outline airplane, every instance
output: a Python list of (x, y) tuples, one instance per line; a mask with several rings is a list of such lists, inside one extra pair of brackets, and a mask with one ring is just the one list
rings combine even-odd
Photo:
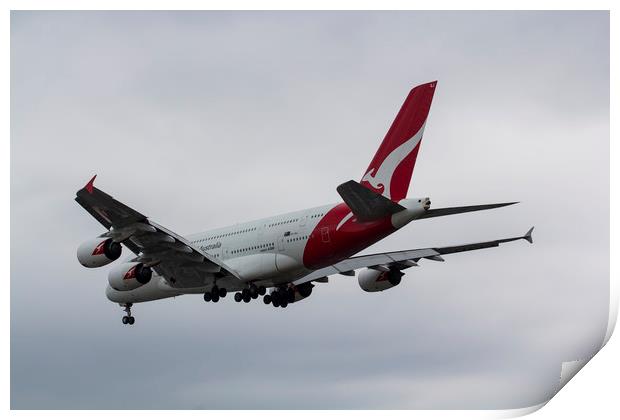
[(437, 82), (433, 81), (414, 87), (409, 93), (385, 137), (359, 182), (352, 180), (343, 183), (336, 188), (343, 201), (184, 236), (178, 234), (158, 224), (150, 218), (120, 202), (94, 186), (95, 175), (77, 194), (75, 200), (108, 231), (79, 245), (76, 258), (85, 267), (92, 268), (106, 265), (120, 258), (123, 245), (136, 255), (109, 270), (106, 295), (109, 300), (119, 304), (126, 314), (122, 319), (122, 324), (133, 325), (135, 321), (131, 311), (133, 304), (189, 294), (202, 294), (206, 302), (216, 302), (233, 292), (235, 302), (249, 302), (262, 296), (265, 304), (283, 308), (309, 297), (316, 284), (327, 283), (329, 277), (335, 275), (356, 276), (361, 290), (368, 292), (380, 292), (399, 285), (406, 269), (418, 266), (421, 260), (444, 261), (443, 255), (487, 248), (522, 239), (532, 243), (533, 226), (525, 235), (462, 245), (403, 250), (356, 256), (361, 251), (416, 220), (498, 208), (517, 204), (513, 202), (432, 209), (430, 197), (406, 198)]

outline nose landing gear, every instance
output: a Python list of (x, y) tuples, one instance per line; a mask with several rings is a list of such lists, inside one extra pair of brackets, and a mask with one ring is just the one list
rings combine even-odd
[(132, 304), (128, 303), (124, 305), (124, 309), (123, 309), (127, 314), (128, 315), (122, 317), (122, 323), (125, 325), (130, 324), (128, 325), (133, 325), (135, 321), (135, 319), (131, 314), (131, 310)]

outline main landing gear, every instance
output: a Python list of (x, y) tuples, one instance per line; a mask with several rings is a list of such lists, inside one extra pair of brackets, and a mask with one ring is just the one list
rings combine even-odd
[(270, 294), (264, 296), (263, 301), (266, 305), (272, 304), (275, 307), (279, 307), (286, 308), (289, 303), (295, 302), (295, 291), (291, 288), (277, 288)]
[(133, 325), (135, 321), (135, 319), (131, 314), (131, 309), (132, 305), (133, 304), (129, 303), (124, 305), (124, 310), (127, 314), (128, 315), (122, 317), (122, 323), (126, 325), (129, 324), (129, 325)]
[(204, 293), (204, 300), (207, 302), (211, 301), (214, 302), (218, 302), (220, 298), (224, 298), (227, 294), (227, 290), (224, 288), (218, 288), (217, 285), (214, 285), (210, 292), (208, 292)]
[(244, 289), (240, 292), (236, 292), (233, 299), (237, 302), (242, 302), (249, 303), (251, 300), (256, 299), (260, 296), (265, 295), (266, 291), (265, 286), (256, 286), (254, 283), (247, 288)]

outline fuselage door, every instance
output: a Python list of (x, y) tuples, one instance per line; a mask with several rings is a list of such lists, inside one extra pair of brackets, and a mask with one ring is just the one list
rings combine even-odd
[(260, 224), (257, 228), (257, 240), (260, 242), (264, 241), (263, 240), (263, 236), (265, 228), (265, 224)]

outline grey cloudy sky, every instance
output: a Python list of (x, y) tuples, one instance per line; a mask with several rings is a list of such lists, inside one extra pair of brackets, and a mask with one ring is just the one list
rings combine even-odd
[[(298, 12), (294, 13), (164, 12), (12, 12), (11, 25), (11, 408), (517, 408), (539, 403), (553, 395), (562, 363), (595, 352), (605, 334), (608, 312), (609, 251), (609, 15), (605, 12)], [(445, 263), (427, 262), (409, 271), (401, 286), (379, 294), (363, 293), (353, 278), (338, 277), (316, 288), (312, 297), (281, 311), (261, 304), (204, 303), (199, 295), (135, 305), (136, 326), (128, 328), (120, 323), (121, 309), (104, 297), (108, 268), (89, 270), (79, 266), (74, 253), (79, 243), (102, 233), (102, 228), (73, 201), (74, 193), (96, 172), (99, 187), (175, 231), (183, 234), (339, 200), (335, 187), (343, 181), (360, 178), (411, 86), (438, 78), (439, 82), (409, 195), (431, 197), (435, 207), (518, 200), (521, 204), (500, 210), (419, 221), (370, 248), (368, 252), (454, 244), (521, 234), (535, 224), (535, 244), (513, 243), (500, 248), (450, 256)]]

